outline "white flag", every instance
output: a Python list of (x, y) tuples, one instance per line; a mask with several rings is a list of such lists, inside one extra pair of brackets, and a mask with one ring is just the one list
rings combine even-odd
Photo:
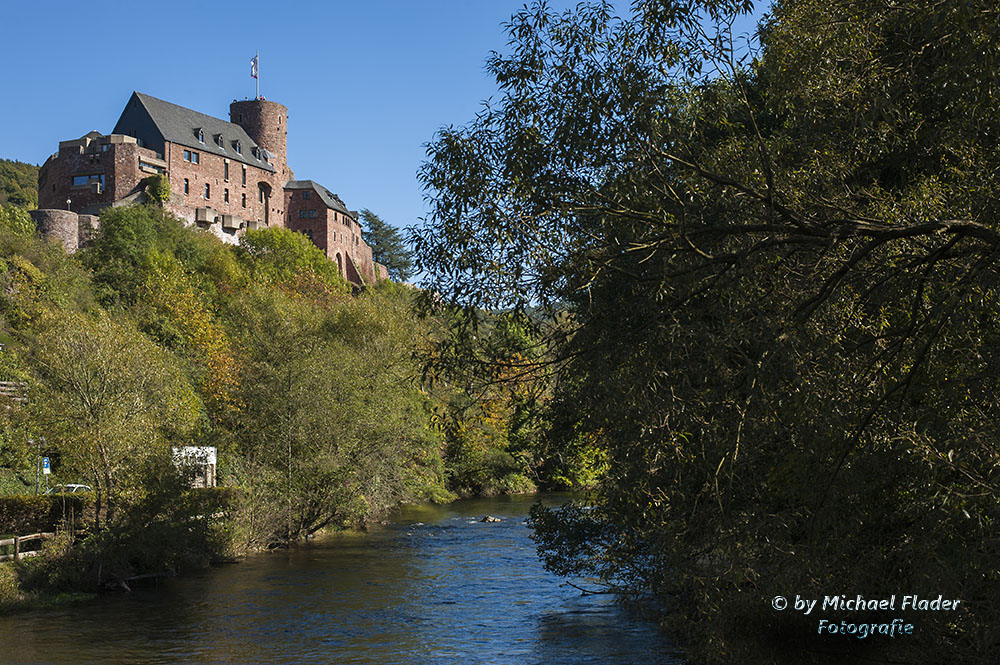
[(258, 57), (256, 54), (251, 60), (251, 77), (257, 80), (258, 76)]

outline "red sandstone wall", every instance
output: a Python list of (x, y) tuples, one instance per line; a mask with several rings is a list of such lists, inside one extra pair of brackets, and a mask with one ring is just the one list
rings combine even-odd
[[(225, 157), (167, 142), (165, 156), (169, 166), (169, 176), (172, 194), (171, 209), (184, 218), (194, 222), (194, 208), (210, 208), (220, 214), (237, 215), (246, 221), (265, 220), (264, 206), (259, 200), (258, 182), (268, 183), (272, 189), (267, 217), (270, 226), (284, 226), (284, 200), (282, 187), (275, 185), (275, 175), (270, 172), (229, 158), (229, 178), (225, 177)], [(184, 160), (184, 150), (191, 150), (199, 154), (199, 164)], [(245, 166), (247, 174), (246, 185), (243, 184), (242, 171)], [(209, 185), (209, 199), (204, 196), (206, 183)], [(188, 180), (188, 194), (184, 193), (184, 179)], [(229, 193), (229, 202), (225, 201), (226, 189)], [(246, 206), (242, 205), (244, 193), (246, 197)]]
[[(49, 158), (40, 170), (39, 181), (39, 209), (67, 209), (66, 199), (71, 199), (70, 209), (77, 213), (101, 205), (109, 205), (114, 199), (114, 152), (82, 153), (78, 146), (63, 147), (57, 155)], [(105, 174), (105, 187), (103, 193), (95, 193), (90, 186), (74, 187), (72, 183), (73, 175)]]
[[(330, 212), (316, 192), (309, 190), (284, 190), (286, 217), (286, 226), (291, 230), (303, 233), (311, 230), (312, 242), (328, 256), (327, 212)], [(315, 218), (299, 218), (300, 211), (309, 211), (313, 209), (317, 213)], [(311, 195), (310, 199), (302, 199), (302, 191), (310, 191)]]
[(276, 196), (280, 196), (283, 185), (294, 177), (287, 165), (287, 108), (279, 103), (263, 100), (244, 100), (230, 103), (230, 121), (241, 126), (257, 144), (275, 155), (272, 164), (277, 171), (270, 181)]

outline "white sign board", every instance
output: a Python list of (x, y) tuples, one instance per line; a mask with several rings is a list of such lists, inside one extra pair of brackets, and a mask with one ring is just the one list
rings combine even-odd
[(175, 464), (210, 465), (215, 465), (217, 457), (217, 447), (205, 446), (172, 447), (173, 456)]

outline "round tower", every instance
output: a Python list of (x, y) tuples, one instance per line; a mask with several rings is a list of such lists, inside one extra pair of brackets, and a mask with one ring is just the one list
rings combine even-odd
[(271, 163), (282, 176), (287, 176), (287, 108), (279, 103), (262, 99), (233, 101), (230, 106), (230, 121), (242, 127), (253, 140), (262, 148), (275, 156)]
[(38, 230), (44, 237), (58, 240), (62, 243), (67, 253), (73, 253), (79, 248), (80, 218), (78, 214), (69, 210), (55, 209), (40, 209), (28, 211), (34, 221)]

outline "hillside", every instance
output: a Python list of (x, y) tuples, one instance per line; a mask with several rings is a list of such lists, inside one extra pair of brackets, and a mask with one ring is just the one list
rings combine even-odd
[(37, 206), (38, 196), (37, 185), (39, 166), (24, 163), (12, 160), (0, 159), (0, 204), (9, 203), (31, 209)]

